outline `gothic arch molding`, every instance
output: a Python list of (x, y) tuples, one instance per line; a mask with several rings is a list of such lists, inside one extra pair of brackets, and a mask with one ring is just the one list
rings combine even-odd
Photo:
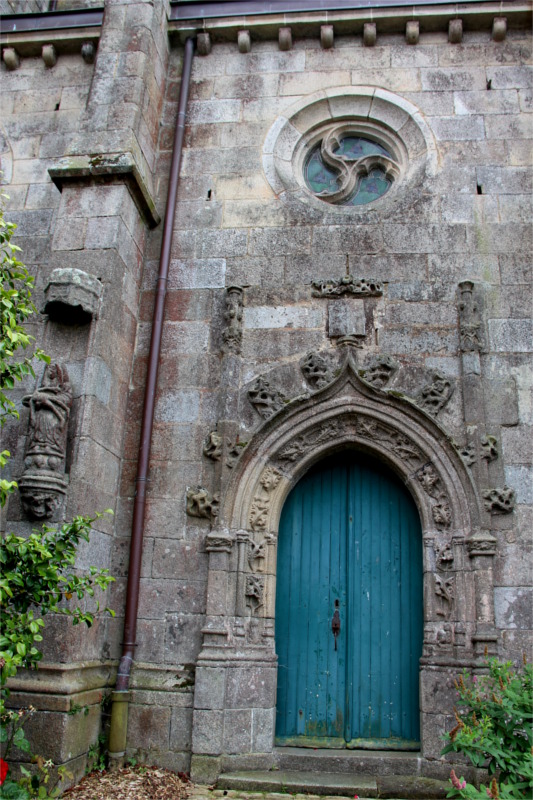
[[(408, 400), (375, 388), (360, 378), (353, 358), (348, 355), (338, 376), (326, 387), (305, 397), (298, 398), (263, 424), (248, 446), (227, 488), (221, 512), (221, 523), (233, 530), (262, 529), (275, 536), (284, 501), (291, 489), (312, 464), (338, 449), (348, 446), (370, 451), (390, 466), (401, 478), (413, 496), (421, 517), (424, 532), (446, 530), (452, 535), (466, 536), (480, 525), (479, 500), (471, 479), (451, 440), (434, 419)], [(262, 485), (267, 469), (270, 475), (268, 508), (259, 523), (254, 522), (253, 502), (262, 493)]]
[[(441, 711), (434, 701), (443, 684), (452, 690), (454, 674), (464, 666), (473, 665), (486, 649), (493, 654), (497, 649), (494, 616), (492, 564), (496, 541), (490, 532), (482, 529), (482, 511), (476, 489), (453, 443), (436, 421), (406, 398), (371, 386), (361, 376), (349, 350), (338, 375), (326, 387), (295, 399), (261, 425), (235, 466), (219, 508), (216, 527), (205, 537), (209, 560), (206, 620), (197, 668), (193, 742), (194, 753), (205, 753), (201, 730), (207, 714), (232, 715), (232, 709), (247, 707), (250, 719), (261, 718), (261, 751), (252, 743), (248, 752), (273, 757), (276, 699), (277, 659), (274, 640), (278, 526), (283, 505), (291, 489), (312, 465), (338, 449), (353, 447), (371, 453), (397, 473), (414, 498), (420, 516), (423, 540), (424, 631), (420, 676), (420, 696), (431, 698), (421, 704), (421, 730), (422, 754), (438, 759), (441, 745), (435, 746), (435, 721)], [(202, 688), (216, 677), (221, 687), (213, 706)]]

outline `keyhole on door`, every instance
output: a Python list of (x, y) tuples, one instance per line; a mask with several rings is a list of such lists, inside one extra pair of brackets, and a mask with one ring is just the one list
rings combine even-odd
[(340, 632), (341, 623), (340, 619), (339, 608), (339, 602), (338, 598), (335, 602), (335, 609), (333, 617), (331, 626), (332, 632), (334, 636), (334, 646), (335, 652), (337, 649), (337, 638)]

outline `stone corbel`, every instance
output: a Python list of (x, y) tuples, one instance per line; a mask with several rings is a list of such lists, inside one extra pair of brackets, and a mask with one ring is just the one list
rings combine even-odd
[(52, 271), (44, 291), (45, 301), (41, 310), (51, 318), (63, 323), (88, 321), (98, 316), (98, 309), (102, 292), (102, 284), (96, 277), (78, 269), (70, 268), (60, 268)]

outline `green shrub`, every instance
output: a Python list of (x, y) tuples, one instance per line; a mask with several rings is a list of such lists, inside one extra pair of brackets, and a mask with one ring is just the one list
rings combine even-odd
[(472, 800), (491, 798), (510, 800), (532, 798), (533, 791), (533, 666), (525, 661), (521, 669), (516, 670), (511, 662), (502, 663), (494, 658), (487, 660), (487, 674), (471, 676), (465, 671), (456, 684), (460, 700), (460, 709), (455, 711), (457, 725), (444, 737), (447, 742), (441, 753), (457, 752), (465, 755), (474, 767), (487, 769), (491, 786), (481, 786), (480, 790), (455, 775), (453, 771), (451, 776), (452, 788), (447, 797), (460, 797)]

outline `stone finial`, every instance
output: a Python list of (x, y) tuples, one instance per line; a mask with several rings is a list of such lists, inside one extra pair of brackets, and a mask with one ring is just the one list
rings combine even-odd
[(497, 42), (501, 42), (505, 40), (507, 32), (507, 18), (503, 17), (495, 17), (493, 21), (492, 33), (492, 37), (493, 41)]
[(418, 44), (420, 31), (419, 28), (419, 22), (411, 20), (406, 23), (406, 43), (410, 45), (414, 45)]
[(323, 49), (330, 49), (334, 47), (334, 29), (333, 25), (322, 25), (320, 29), (320, 37), (321, 45)]
[(46, 66), (49, 68), (53, 67), (57, 62), (57, 54), (55, 46), (52, 44), (46, 44), (42, 46), (42, 58)]
[(369, 47), (375, 46), (377, 38), (377, 28), (376, 23), (371, 22), (369, 23), (365, 23), (363, 29), (363, 42), (364, 46)]
[(62, 322), (70, 323), (75, 322), (86, 322), (97, 315), (99, 303), (102, 293), (102, 284), (96, 277), (78, 269), (72, 268), (59, 268), (52, 271), (45, 289), (45, 301), (41, 310), (52, 318)]
[(2, 59), (6, 65), (6, 68), (10, 71), (16, 70), (20, 64), (20, 58), (16, 50), (12, 47), (7, 47), (3, 49), (2, 55)]
[(85, 63), (90, 64), (94, 63), (96, 52), (95, 46), (93, 42), (83, 42), (81, 49), (81, 54), (83, 59)]
[(279, 49), (282, 51), (287, 51), (292, 49), (292, 31), (290, 27), (280, 27), (278, 37)]
[(206, 56), (210, 54), (211, 50), (211, 38), (209, 33), (204, 32), (197, 35), (197, 48), (198, 54), (202, 56)]
[(455, 44), (461, 43), (463, 36), (463, 24), (461, 19), (455, 19), (449, 21), (448, 32), (448, 42)]
[(251, 50), (251, 36), (249, 30), (239, 30), (237, 34), (238, 49), (240, 53), (249, 53)]
[(61, 504), (66, 493), (67, 481), (65, 476), (68, 424), (72, 402), (72, 391), (66, 368), (56, 364), (49, 364), (45, 370), (41, 385), (34, 393), (23, 398), (23, 404), (29, 407), (30, 413), (28, 442), (25, 459), (25, 470), (18, 483), (24, 509), (33, 518), (42, 519), (51, 518)]

